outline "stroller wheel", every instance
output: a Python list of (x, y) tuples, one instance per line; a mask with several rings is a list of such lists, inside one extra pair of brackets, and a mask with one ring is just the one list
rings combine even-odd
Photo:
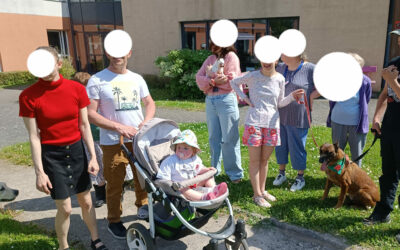
[(242, 239), (241, 241), (237, 242), (238, 241), (233, 241), (229, 239), (225, 239), (225, 246), (227, 250), (248, 250), (249, 248), (246, 239)]
[(142, 224), (138, 223), (133, 223), (128, 227), (126, 236), (127, 244), (130, 250), (151, 250), (155, 249), (155, 247), (152, 239), (148, 230)]

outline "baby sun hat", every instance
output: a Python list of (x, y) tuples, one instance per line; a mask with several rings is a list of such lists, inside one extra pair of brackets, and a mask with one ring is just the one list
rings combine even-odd
[(188, 129), (183, 131), (182, 131), (181, 135), (176, 138), (172, 145), (172, 147), (175, 152), (175, 145), (177, 144), (184, 143), (197, 149), (197, 154), (200, 150), (200, 149), (198, 145), (197, 138), (193, 131), (192, 131)]

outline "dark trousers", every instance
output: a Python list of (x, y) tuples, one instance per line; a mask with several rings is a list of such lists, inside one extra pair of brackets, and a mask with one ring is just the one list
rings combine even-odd
[(392, 211), (400, 176), (400, 103), (392, 103), (388, 105), (382, 125), (381, 149), (382, 165), (382, 175), (379, 179), (380, 189), (380, 202), (378, 202), (373, 212), (382, 216), (386, 216)]

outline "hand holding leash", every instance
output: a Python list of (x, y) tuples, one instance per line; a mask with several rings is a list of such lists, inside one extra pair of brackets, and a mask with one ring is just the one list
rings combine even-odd
[[(376, 122), (371, 129), (371, 131), (374, 135), (374, 138), (372, 143), (370, 147), (364, 152), (353, 161), (354, 162), (356, 162), (363, 158), (369, 151), (378, 139), (380, 139), (381, 135), (380, 129), (380, 125), (379, 122)], [(378, 126), (376, 128), (378, 129), (374, 129), (374, 125)]]
[(376, 122), (373, 122), (371, 130), (371, 131), (376, 137), (376, 132), (380, 138), (381, 132), (381, 126), (380, 122), (374, 121)]

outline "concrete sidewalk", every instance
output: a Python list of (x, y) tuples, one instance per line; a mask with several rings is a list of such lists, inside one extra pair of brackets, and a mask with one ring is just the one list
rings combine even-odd
[[(32, 167), (10, 165), (10, 164), (4, 161), (0, 161), (0, 166), (1, 180), (7, 182), (7, 185), (20, 191), (20, 193), (16, 200), (8, 203), (0, 203), (1, 207), (24, 211), (15, 218), (22, 222), (31, 222), (42, 226), (49, 230), (54, 230), (54, 218), (56, 213), (56, 209), (53, 201), (50, 197), (36, 190), (35, 185), (35, 175)], [(285, 249), (289, 250), (298, 249), (344, 249), (348, 247), (343, 240), (327, 234), (322, 234), (277, 221), (277, 220), (266, 218), (262, 220), (267, 225), (260, 227), (252, 227), (247, 225), (246, 228), (248, 235), (248, 243), (251, 249)], [(82, 242), (88, 250), (90, 248), (90, 236), (88, 231), (81, 218), (80, 211), (76, 198), (74, 196), (72, 200), (73, 209), (69, 234), (69, 242), (78, 241)], [(166, 241), (157, 237), (156, 244), (159, 249), (200, 249), (208, 243), (209, 239), (200, 235), (195, 234), (175, 241)], [(107, 226), (106, 215), (107, 211), (106, 206), (96, 209), (100, 237), (110, 249), (115, 250), (127, 249), (125, 241), (114, 239), (107, 230)], [(124, 210), (122, 220), (127, 228), (132, 222), (139, 222), (143, 224), (148, 228), (148, 224), (144, 221), (138, 220), (136, 216), (136, 208), (134, 204), (135, 195), (133, 191), (127, 191), (124, 196), (123, 206)], [(226, 221), (226, 216), (220, 216), (216, 219), (210, 219), (209, 223), (203, 227), (204, 230), (213, 231), (217, 231)], [(225, 249), (221, 241), (219, 249)]]

